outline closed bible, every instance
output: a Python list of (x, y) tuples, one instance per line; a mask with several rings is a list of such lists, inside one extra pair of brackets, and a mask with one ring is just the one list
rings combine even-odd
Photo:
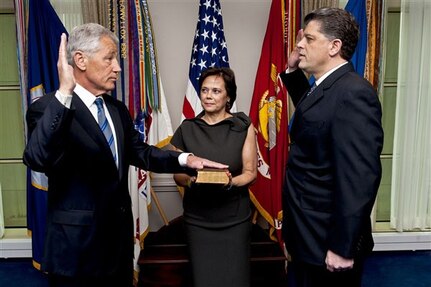
[(228, 171), (224, 169), (217, 169), (205, 168), (197, 171), (197, 176), (196, 183), (217, 184), (221, 184), (225, 185), (229, 183), (229, 179), (226, 173)]

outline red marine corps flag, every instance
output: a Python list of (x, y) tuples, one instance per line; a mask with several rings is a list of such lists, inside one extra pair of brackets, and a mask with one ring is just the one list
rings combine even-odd
[(270, 225), (270, 237), (274, 240), (281, 242), (282, 205), (281, 194), (284, 180), (285, 168), (287, 162), (289, 141), (288, 134), (288, 98), (286, 90), (278, 75), (286, 69), (286, 53), (290, 40), (287, 33), (297, 29), (296, 24), (299, 17), (294, 11), (299, 11), (299, 1), (273, 0), (271, 6), (269, 18), (256, 77), (254, 91), (250, 111), (250, 116), (257, 131), (258, 157), (258, 174), (256, 182), (250, 188), (251, 199), (259, 212)]

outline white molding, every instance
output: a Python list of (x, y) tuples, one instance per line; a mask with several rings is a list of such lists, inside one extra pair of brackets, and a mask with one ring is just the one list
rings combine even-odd
[(374, 251), (384, 251), (407, 250), (431, 250), (431, 232), (377, 232), (372, 234), (375, 242)]
[[(375, 242), (374, 251), (390, 251), (413, 250), (431, 250), (431, 231), (419, 232), (386, 232), (382, 231), (388, 226), (381, 226), (378, 232), (373, 232), (373, 237)], [(0, 241), (0, 258), (31, 258), (32, 254), (32, 249), (31, 238), (27, 236), (27, 231), (25, 228), (19, 229), (10, 229), (6, 228), (5, 235)], [(171, 174), (152, 174), (152, 186), (156, 192), (160, 192), (159, 197), (168, 203), (179, 205), (181, 201), (176, 193), (178, 193), (176, 186)], [(165, 211), (174, 212), (170, 217), (174, 217), (181, 213), (181, 210), (177, 210), (172, 207), (168, 208), (164, 206)], [(163, 223), (157, 225), (155, 221), (159, 216), (156, 214), (151, 217), (156, 211), (150, 211), (150, 220), (158, 227)], [(176, 200), (167, 200), (172, 196)]]
[(0, 239), (0, 258), (31, 258), (32, 256), (31, 238), (2, 238), (4, 239)]
[(178, 192), (177, 187), (174, 180), (173, 179), (173, 174), (167, 174), (151, 173), (151, 185), (156, 192)]
[[(431, 232), (410, 232), (406, 233), (389, 232), (385, 233), (373, 233), (375, 244), (374, 251), (380, 251), (425, 250), (431, 250)], [(31, 247), (31, 238), (4, 238), (0, 240), (0, 258), (31, 258), (32, 254)]]

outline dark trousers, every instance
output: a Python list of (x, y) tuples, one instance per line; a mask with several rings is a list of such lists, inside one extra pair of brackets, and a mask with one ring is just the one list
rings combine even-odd
[(362, 276), (364, 264), (355, 260), (354, 266), (352, 269), (344, 271), (332, 272), (328, 271), (325, 266), (316, 266), (301, 262), (292, 261), (288, 263), (287, 272), (288, 287), (319, 287), (323, 286), (340, 287), (361, 287)]

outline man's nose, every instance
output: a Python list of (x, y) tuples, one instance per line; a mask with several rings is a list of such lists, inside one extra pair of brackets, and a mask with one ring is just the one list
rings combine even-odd
[(297, 48), (303, 48), (304, 40), (305, 42), (305, 37), (303, 38), (299, 41), (298, 42), (296, 45)]
[(114, 59), (113, 66), (114, 73), (115, 72), (121, 72), (121, 69), (118, 59)]

